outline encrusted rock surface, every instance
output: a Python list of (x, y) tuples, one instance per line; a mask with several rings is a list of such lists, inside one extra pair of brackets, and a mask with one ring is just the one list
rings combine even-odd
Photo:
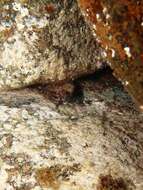
[[(134, 105), (129, 97), (123, 90), (121, 86), (110, 73), (103, 72), (103, 75), (97, 73), (89, 78), (80, 79), (72, 83), (68, 83), (60, 89), (54, 84), (47, 86), (35, 86), (22, 90), (3, 92), (0, 93), (0, 190), (112, 190), (143, 190), (143, 115), (136, 110)], [(5, 89), (20, 88), (32, 84), (58, 82), (73, 79), (80, 75), (93, 72), (102, 65), (103, 58), (106, 54), (96, 43), (77, 6), (76, 1), (65, 0), (61, 1), (53, 0), (2, 0), (0, 3), (0, 90)]]
[(130, 94), (134, 99), (137, 103), (143, 112), (143, 34), (143, 0), (120, 0), (118, 1), (114, 0), (108, 1), (110, 0), (78, 0), (79, 4), (83, 11), (85, 16), (88, 20), (93, 29), (94, 35), (96, 39), (100, 42), (102, 46), (106, 51), (106, 55), (108, 60), (109, 60), (114, 71), (115, 76), (121, 81)]
[[(40, 83), (58, 82), (75, 78), (81, 75), (94, 72), (97, 68), (101, 68), (104, 56), (101, 49), (92, 36), (91, 32), (87, 25), (86, 25), (75, 0), (71, 1), (67, 0), (62, 1), (56, 0), (9, 0), (2, 0), (0, 3), (0, 89), (20, 88), (31, 84)], [(92, 53), (94, 48), (94, 54)]]
[(47, 97), (40, 95), (35, 89), (28, 89), (6, 93), (4, 92), (0, 94), (0, 189), (3, 190), (112, 190), (143, 190), (143, 115), (134, 110), (134, 106), (130, 99), (115, 79), (104, 73), (103, 77), (92, 80), (84, 80), (78, 81), (84, 91), (74, 98), (74, 93), (71, 100), (60, 105), (56, 105), (50, 101), (47, 93)]

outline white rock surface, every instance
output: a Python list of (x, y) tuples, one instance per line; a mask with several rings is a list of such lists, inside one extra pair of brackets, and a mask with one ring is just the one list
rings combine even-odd
[(50, 101), (48, 98), (45, 98), (33, 89), (29, 89), (0, 94), (0, 180), (1, 190), (93, 190), (143, 190), (143, 115), (138, 113), (135, 109), (133, 104), (129, 98), (114, 79), (104, 74), (100, 80), (88, 81), (85, 80), (80, 82), (83, 88), (84, 97), (78, 99), (74, 99), (73, 103), (65, 102), (58, 106)]
[(59, 82), (74, 79), (84, 74), (91, 73), (102, 67), (104, 59), (102, 55), (102, 50), (96, 42), (91, 33), (82, 16), (75, 0), (73, 1), (29, 1), (13, 0), (11, 1), (4, 1), (0, 2), (0, 89), (5, 89), (20, 88), (29, 85), (39, 83), (44, 83)]

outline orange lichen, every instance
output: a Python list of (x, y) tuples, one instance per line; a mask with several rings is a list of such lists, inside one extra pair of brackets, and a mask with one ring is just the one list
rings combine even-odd
[(55, 5), (51, 3), (46, 3), (48, 4), (41, 4), (39, 8), (39, 11), (42, 11), (44, 13), (53, 14), (56, 10), (56, 9)]
[(47, 168), (43, 168), (38, 170), (37, 169), (36, 176), (37, 181), (41, 187), (51, 187), (56, 190), (57, 189), (58, 189), (60, 185), (56, 178), (56, 175), (53, 170)]
[(99, 183), (97, 187), (97, 190), (127, 190), (127, 186), (123, 179), (121, 178), (116, 178), (114, 179), (111, 175), (107, 175), (105, 176), (100, 176), (99, 181)]
[(52, 4), (47, 4), (49, 5), (45, 5), (45, 10), (50, 14), (54, 12), (55, 10), (55, 6)]
[(93, 29), (99, 42), (101, 43), (102, 47), (106, 50), (107, 58), (110, 62), (113, 69), (116, 77), (121, 80), (125, 87), (138, 104), (139, 104), (140, 108), (143, 106), (143, 73), (143, 37), (142, 32), (143, 34), (143, 20), (142, 22), (143, 14), (143, 1), (123, 0), (118, 1), (98, 0), (79, 0), (79, 4), (86, 18), (89, 22)]
[(61, 164), (45, 168), (41, 168), (36, 171), (36, 179), (38, 183), (41, 187), (51, 188), (55, 190), (59, 189), (60, 185), (61, 185), (61, 181), (68, 181), (71, 175), (72, 175), (76, 172), (79, 172), (80, 170), (80, 166), (81, 168), (80, 164), (74, 164), (70, 166), (60, 165)]
[(8, 28), (10, 29), (6, 29), (0, 32), (0, 41), (2, 41), (6, 39), (7, 39), (12, 36), (13, 32), (13, 28)]

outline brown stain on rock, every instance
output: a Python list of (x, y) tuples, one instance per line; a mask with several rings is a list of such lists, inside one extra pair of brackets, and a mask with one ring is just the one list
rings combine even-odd
[(114, 178), (110, 175), (106, 175), (104, 176), (100, 176), (99, 179), (99, 184), (97, 186), (97, 190), (126, 190), (128, 189), (126, 184), (124, 180), (121, 178)]
[(60, 165), (61, 164), (45, 168), (41, 168), (36, 171), (36, 179), (38, 183), (41, 187), (50, 188), (50, 187), (54, 189), (54, 190), (58, 190), (60, 186), (62, 180), (63, 181), (68, 181), (70, 178), (70, 176), (74, 175), (75, 172), (79, 172), (81, 167), (80, 164), (74, 164), (70, 166)]

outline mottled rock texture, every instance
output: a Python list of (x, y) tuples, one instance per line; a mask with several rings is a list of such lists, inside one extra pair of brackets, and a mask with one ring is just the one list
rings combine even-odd
[(109, 60), (114, 71), (115, 76), (122, 82), (130, 94), (138, 104), (141, 110), (143, 110), (143, 34), (143, 0), (117, 0), (119, 1), (114, 0), (108, 1), (110, 0), (78, 0), (79, 4), (83, 11), (85, 16), (90, 23), (92, 27), (97, 40), (101, 43), (102, 47), (106, 50), (106, 55), (108, 60)]
[(103, 62), (103, 54), (99, 46), (94, 39), (88, 26), (86, 25), (75, 0), (65, 0), (63, 1), (55, 0), (3, 0), (0, 3), (0, 89), (7, 89), (24, 87), (24, 86), (37, 83), (43, 83), (58, 82), (73, 79), (81, 75), (94, 72), (98, 68), (100, 68)]
[(83, 94), (72, 98), (69, 103), (66, 101), (58, 106), (50, 101), (47, 93), (47, 96), (40, 95), (38, 89), (28, 89), (0, 94), (0, 189), (3, 190), (143, 190), (143, 115), (135, 111), (131, 100), (114, 78), (104, 73), (103, 77), (90, 80), (83, 80), (78, 82), (82, 86)]

